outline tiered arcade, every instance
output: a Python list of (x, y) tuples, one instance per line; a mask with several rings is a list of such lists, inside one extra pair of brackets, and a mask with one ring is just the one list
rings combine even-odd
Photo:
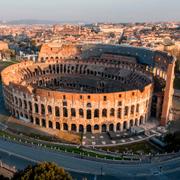
[(46, 128), (52, 128), (65, 131), (81, 132), (85, 133), (88, 132), (97, 133), (111, 131), (123, 131), (128, 129), (133, 126), (138, 126), (145, 123), (152, 115), (160, 119), (163, 125), (168, 121), (169, 111), (171, 105), (173, 88), (172, 87), (174, 62), (174, 58), (164, 53), (143, 49), (130, 47), (99, 45), (81, 45), (75, 46), (64, 45), (59, 47), (55, 47), (50, 45), (44, 45), (41, 50), (38, 63), (28, 62), (23, 62), (6, 68), (2, 73), (3, 89), (6, 106), (13, 115), (18, 118)]

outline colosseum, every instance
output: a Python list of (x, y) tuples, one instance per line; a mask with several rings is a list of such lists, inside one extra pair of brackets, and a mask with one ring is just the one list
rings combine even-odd
[(133, 126), (139, 126), (146, 123), (153, 117), (157, 119), (161, 125), (165, 125), (169, 121), (169, 117), (172, 101), (174, 72), (175, 58), (165, 52), (155, 51), (143, 48), (138, 48), (127, 46), (98, 44), (94, 45), (90, 44), (86, 45), (58, 45), (49, 43), (42, 46), (37, 62), (26, 61), (7, 67), (2, 73), (3, 92), (6, 107), (14, 117), (34, 124), (46, 128), (51, 128), (63, 131), (70, 131), (80, 133), (97, 133), (113, 131), (115, 132), (124, 131)]

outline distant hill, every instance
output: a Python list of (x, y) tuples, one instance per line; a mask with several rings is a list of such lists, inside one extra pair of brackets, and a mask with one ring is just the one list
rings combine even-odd
[(25, 24), (26, 25), (41, 24), (48, 24), (46, 25), (51, 24), (49, 25), (56, 24), (62, 24), (67, 23), (74, 24), (78, 24), (81, 22), (75, 21), (62, 21), (46, 20), (41, 20), (27, 19), (23, 19), (21, 20), (17, 20), (7, 21), (6, 24), (15, 25)]

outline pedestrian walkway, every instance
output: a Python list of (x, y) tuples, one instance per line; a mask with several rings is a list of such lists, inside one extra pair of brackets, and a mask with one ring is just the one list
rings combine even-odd
[(135, 142), (137, 142), (149, 139), (151, 137), (156, 136), (160, 136), (164, 133), (162, 132), (166, 132), (166, 130), (162, 127), (157, 127), (159, 128), (155, 128), (147, 130), (144, 134), (134, 135), (131, 134), (130, 131), (118, 133), (115, 133), (114, 137), (113, 135), (113, 139), (109, 134), (110, 133), (106, 133), (96, 134), (92, 135), (91, 133), (87, 133), (83, 135), (82, 142), (83, 145), (86, 146), (98, 146), (96, 147), (105, 146), (109, 146), (120, 145), (129, 144)]

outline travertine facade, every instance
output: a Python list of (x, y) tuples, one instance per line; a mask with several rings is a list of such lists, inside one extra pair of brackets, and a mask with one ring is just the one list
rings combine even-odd
[[(115, 50), (121, 46), (110, 47), (109, 49), (116, 48), (111, 52), (102, 45), (99, 50), (99, 47), (63, 46), (55, 49), (46, 45), (44, 49), (40, 53), (39, 58), (39, 62), (35, 63), (29, 62), (23, 62), (19, 64), (13, 65), (7, 68), (2, 72), (3, 88), (6, 106), (15, 117), (19, 118), (47, 128), (52, 128), (66, 131), (81, 132), (89, 132), (96, 133), (110, 131), (121, 131), (126, 130), (133, 126), (146, 123), (152, 113), (151, 111), (155, 111), (155, 116), (162, 119), (161, 123), (166, 124), (168, 118), (168, 114), (171, 104), (172, 85), (169, 82), (167, 86), (165, 82), (169, 75), (173, 80), (173, 75), (172, 70), (174, 62), (170, 56), (162, 54), (158, 52), (152, 56), (153, 60), (153, 67), (150, 63), (150, 58), (147, 64), (141, 63), (145, 60), (138, 56), (142, 49), (137, 50), (132, 48), (130, 51), (134, 50), (135, 55), (128, 53), (119, 53)], [(162, 90), (164, 87), (169, 91), (164, 94)], [(149, 52), (142, 55), (148, 59)], [(98, 51), (98, 55), (93, 52)], [(154, 102), (154, 96), (157, 98)]]

